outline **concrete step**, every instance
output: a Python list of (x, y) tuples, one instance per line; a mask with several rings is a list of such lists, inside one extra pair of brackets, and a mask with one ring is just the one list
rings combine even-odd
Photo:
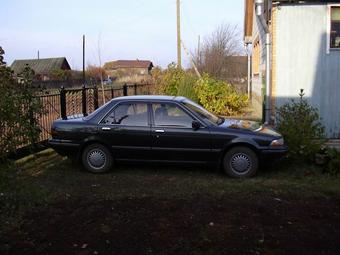
[(326, 146), (338, 149), (340, 149), (340, 139), (332, 139), (328, 140), (325, 144)]

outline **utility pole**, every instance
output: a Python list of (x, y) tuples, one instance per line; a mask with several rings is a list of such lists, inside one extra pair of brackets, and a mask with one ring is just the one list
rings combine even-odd
[(85, 85), (85, 35), (83, 35), (83, 82)]
[(181, 59), (181, 28), (180, 15), (181, 17), (180, 10), (180, 0), (178, 0), (176, 1), (177, 9), (177, 62), (178, 68), (182, 68)]
[(198, 39), (197, 54), (197, 63), (196, 63), (199, 68), (201, 64), (201, 59), (200, 44), (200, 35), (198, 35)]
[(37, 53), (38, 61), (40, 58), (39, 49)]

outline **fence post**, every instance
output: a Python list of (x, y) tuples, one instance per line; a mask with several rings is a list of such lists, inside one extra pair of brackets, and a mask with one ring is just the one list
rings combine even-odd
[(94, 91), (93, 96), (94, 94), (94, 100), (93, 98), (94, 102), (94, 110), (98, 109), (98, 88), (95, 84), (94, 87)]
[(60, 95), (60, 101), (61, 117), (64, 121), (65, 120), (67, 119), (66, 110), (66, 91), (64, 87), (65, 86), (61, 86)]
[(137, 95), (137, 84), (135, 82), (134, 87), (134, 95)]
[(115, 98), (114, 97), (114, 90), (112, 86), (111, 88), (111, 99)]
[(128, 94), (128, 89), (127, 84), (124, 84), (123, 87), (123, 96), (127, 96)]
[(82, 87), (82, 110), (83, 116), (87, 116), (87, 105), (86, 90), (85, 83)]

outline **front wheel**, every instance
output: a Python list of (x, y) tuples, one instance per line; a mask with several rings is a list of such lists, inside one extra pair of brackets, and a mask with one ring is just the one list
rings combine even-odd
[(111, 154), (109, 150), (104, 146), (100, 144), (91, 144), (85, 148), (82, 154), (82, 162), (85, 168), (89, 171), (93, 173), (103, 173), (109, 171), (111, 168), (113, 163), (113, 159)]
[(225, 173), (231, 177), (236, 178), (247, 178), (251, 177), (255, 175), (258, 169), (258, 157), (254, 151), (246, 147), (240, 146), (231, 149), (226, 153), (223, 159), (223, 169)]

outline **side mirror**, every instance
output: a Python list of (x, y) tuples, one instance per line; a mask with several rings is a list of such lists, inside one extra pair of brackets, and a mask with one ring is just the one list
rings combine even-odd
[(198, 130), (201, 126), (201, 123), (196, 120), (193, 120), (192, 123), (192, 127), (194, 130)]

